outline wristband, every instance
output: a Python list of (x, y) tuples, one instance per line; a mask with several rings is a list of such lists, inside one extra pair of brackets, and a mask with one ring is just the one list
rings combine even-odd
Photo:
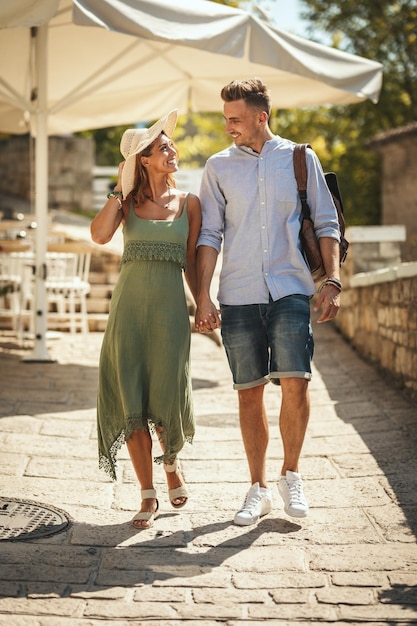
[(333, 286), (341, 292), (343, 287), (341, 282), (338, 278), (332, 277), (328, 277), (321, 285), (319, 289), (319, 293), (326, 285), (330, 285)]
[(123, 206), (123, 204), (121, 200), (118, 196), (117, 194), (119, 194), (122, 192), (110, 192), (107, 196), (108, 199), (112, 198), (116, 199), (119, 205), (118, 210), (121, 210)]

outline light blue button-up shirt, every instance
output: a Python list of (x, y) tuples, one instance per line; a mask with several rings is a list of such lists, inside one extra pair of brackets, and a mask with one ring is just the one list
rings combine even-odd
[[(202, 228), (197, 245), (211, 246), (220, 252), (223, 244), (223, 260), (219, 284), (218, 301), (223, 304), (236, 305), (268, 303), (270, 295), (274, 300), (293, 294), (314, 295), (315, 285), (301, 251), (299, 238), (301, 205), (298, 195), (293, 166), (293, 142), (277, 136), (264, 143), (261, 153), (257, 153), (250, 148), (233, 145), (209, 158), (204, 169), (200, 192), (202, 211)], [(317, 237), (330, 237), (339, 240), (339, 230), (336, 210), (324, 178), (320, 162), (312, 150), (307, 148), (307, 164), (308, 178), (307, 195)]]

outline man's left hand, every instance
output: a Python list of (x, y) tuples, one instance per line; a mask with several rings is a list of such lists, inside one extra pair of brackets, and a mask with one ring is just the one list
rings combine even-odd
[(318, 294), (316, 303), (313, 309), (315, 312), (321, 310), (321, 314), (317, 320), (318, 323), (329, 321), (335, 317), (340, 307), (340, 291), (334, 286), (330, 284), (324, 284)]

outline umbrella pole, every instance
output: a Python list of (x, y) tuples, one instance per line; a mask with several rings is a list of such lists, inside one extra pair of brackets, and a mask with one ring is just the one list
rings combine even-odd
[(48, 154), (47, 111), (47, 50), (48, 24), (37, 27), (35, 43), (36, 86), (37, 90), (36, 111), (35, 167), (35, 209), (37, 225), (35, 244), (35, 261), (34, 272), (35, 284), (34, 289), (35, 293), (34, 316), (34, 344), (33, 351), (22, 360), (29, 362), (53, 362), (47, 351), (46, 340), (47, 318), (46, 265), (48, 207)]

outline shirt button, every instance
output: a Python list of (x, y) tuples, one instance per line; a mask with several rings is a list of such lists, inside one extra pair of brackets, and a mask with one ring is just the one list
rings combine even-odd
[(267, 227), (264, 225), (262, 225), (262, 229), (265, 229)]
[(263, 180), (263, 178), (260, 178), (260, 182), (264, 181)]
[(265, 276), (268, 276), (268, 273), (266, 271)]
[(267, 251), (267, 249), (264, 249), (265, 254)]

